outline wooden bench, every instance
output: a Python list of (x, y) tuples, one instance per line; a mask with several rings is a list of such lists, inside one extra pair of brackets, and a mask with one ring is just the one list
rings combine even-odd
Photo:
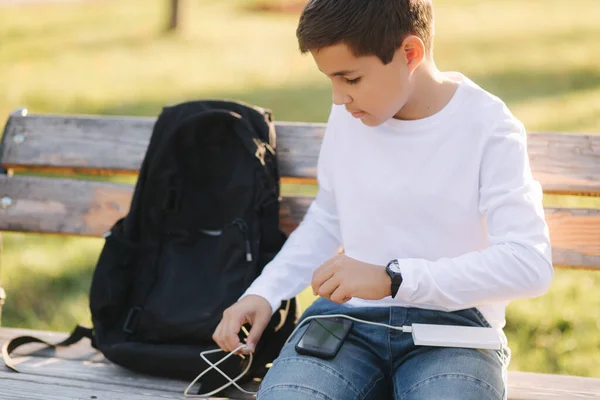
[[(135, 117), (29, 115), (23, 108), (9, 117), (0, 149), (0, 166), (7, 172), (0, 175), (0, 230), (98, 237), (105, 233), (116, 219), (127, 213), (133, 187), (125, 184), (72, 179), (67, 173), (87, 173), (107, 175), (125, 174), (136, 175), (141, 164), (155, 119)], [(72, 347), (55, 351), (30, 345), (18, 354), (18, 363), (23, 373), (19, 374), (0, 368), (0, 397), (10, 395), (16, 398), (40, 398), (115, 399), (180, 398), (188, 382), (152, 378), (129, 372), (107, 361), (85, 341)], [(559, 133), (530, 133), (529, 150), (535, 176), (542, 184), (546, 193), (600, 195), (600, 136)], [(552, 238), (554, 262), (557, 267), (600, 269), (600, 209), (546, 208)], [(314, 184), (318, 152), (324, 131), (324, 124), (278, 122), (277, 127), (278, 139), (277, 148), (284, 182)], [(600, 379), (516, 372), (509, 372), (510, 399), (600, 399)], [(289, 233), (296, 227), (311, 202), (311, 197), (285, 196), (281, 205), (282, 226)], [(0, 327), (0, 345), (11, 337), (27, 333), (58, 341), (65, 337), (65, 333), (42, 332)], [(14, 171), (37, 171), (66, 173), (62, 178), (14, 175)], [(240, 399), (239, 392), (232, 390), (227, 394)]]

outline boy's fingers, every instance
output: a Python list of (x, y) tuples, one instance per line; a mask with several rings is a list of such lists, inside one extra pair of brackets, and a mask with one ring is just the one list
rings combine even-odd
[(340, 286), (339, 286), (335, 288), (335, 289), (331, 294), (329, 299), (334, 302), (338, 304), (342, 304), (348, 301), (351, 297), (347, 296), (346, 291)]
[(223, 346), (221, 338), (221, 331), (222, 321), (217, 327), (214, 332), (212, 338), (218, 346), (222, 349), (223, 349)]
[(249, 348), (251, 352), (254, 352), (256, 346), (264, 330), (268, 324), (270, 320), (271, 315), (263, 315), (261, 316), (257, 315), (253, 323), (248, 336), (246, 343)]
[(227, 346), (226, 351), (230, 352), (234, 350), (240, 345), (241, 345), (238, 334), (242, 326), (235, 320), (230, 320), (227, 326), (225, 333), (225, 339)]
[(336, 279), (336, 276), (332, 276), (332, 277), (323, 283), (318, 290), (317, 293), (320, 296), (329, 299), (331, 298), (332, 293), (338, 289), (340, 285), (340, 283), (338, 279)]
[(332, 264), (335, 260), (335, 258), (330, 258), (321, 264), (313, 273), (313, 277), (317, 275)]
[(319, 267), (319, 269), (314, 273), (313, 278), (311, 284), (313, 290), (313, 294), (317, 295), (321, 286), (325, 282), (329, 280), (332, 276), (334, 272), (328, 264), (327, 266)]

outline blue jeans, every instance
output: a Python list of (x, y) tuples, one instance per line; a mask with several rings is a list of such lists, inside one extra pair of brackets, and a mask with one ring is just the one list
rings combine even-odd
[[(297, 400), (301, 399), (344, 400), (356, 399), (439, 400), (447, 399), (474, 400), (500, 400), (506, 398), (506, 369), (511, 353), (507, 347), (499, 351), (455, 348), (415, 346), (411, 335), (383, 327), (354, 322), (352, 330), (334, 359), (329, 360), (298, 354), (294, 347), (310, 323), (304, 324), (282, 351), (260, 385), (258, 400)], [(399, 326), (415, 323), (447, 324), (473, 326), (490, 326), (479, 311), (474, 308), (455, 312), (432, 311), (415, 308), (387, 307), (352, 308), (320, 298), (307, 309), (302, 318), (312, 315), (343, 314), (366, 320)]]

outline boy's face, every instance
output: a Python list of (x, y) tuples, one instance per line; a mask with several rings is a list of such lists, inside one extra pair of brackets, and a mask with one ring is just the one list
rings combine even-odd
[(368, 126), (376, 126), (395, 116), (407, 102), (411, 92), (409, 78), (414, 68), (406, 57), (406, 52), (402, 47), (397, 50), (392, 61), (386, 65), (376, 56), (372, 55), (358, 57), (354, 56), (346, 44), (340, 43), (311, 52), (319, 69), (332, 80), (333, 103), (337, 105), (345, 105), (346, 109)]

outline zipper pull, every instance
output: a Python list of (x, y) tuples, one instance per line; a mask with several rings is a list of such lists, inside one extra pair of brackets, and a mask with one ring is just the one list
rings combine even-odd
[(247, 238), (245, 241), (246, 247), (246, 260), (247, 262), (251, 262), (252, 260), (252, 255), (250, 242)]
[(233, 224), (237, 225), (240, 230), (244, 236), (246, 251), (246, 261), (250, 263), (253, 259), (252, 254), (251, 244), (248, 236), (247, 225), (245, 221), (241, 219), (235, 219)]

